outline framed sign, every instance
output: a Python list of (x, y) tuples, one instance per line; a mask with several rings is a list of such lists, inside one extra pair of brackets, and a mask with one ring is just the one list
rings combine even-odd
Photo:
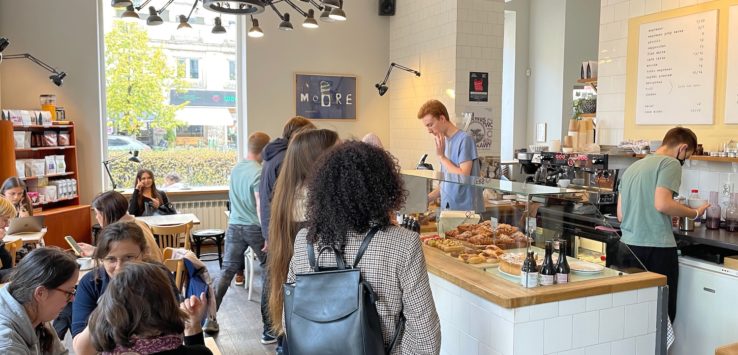
[(296, 74), (295, 96), (296, 108), (296, 114), (311, 119), (356, 119), (356, 76), (331, 75), (325, 74)]
[(470, 72), (469, 83), (469, 102), (488, 102), (488, 73), (482, 72)]

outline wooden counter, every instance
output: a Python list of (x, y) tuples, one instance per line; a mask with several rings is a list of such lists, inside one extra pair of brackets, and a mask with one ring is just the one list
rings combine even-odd
[(650, 272), (637, 273), (614, 277), (583, 281), (559, 285), (531, 288), (527, 289), (515, 283), (491, 275), (484, 271), (459, 262), (448, 256), (438, 249), (423, 245), (424, 253), (428, 271), (458, 286), (467, 291), (505, 308), (516, 308), (524, 306), (598, 295), (639, 289), (666, 285), (666, 276)]

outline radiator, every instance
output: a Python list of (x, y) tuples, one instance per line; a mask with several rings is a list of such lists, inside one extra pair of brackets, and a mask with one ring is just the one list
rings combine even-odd
[(200, 225), (194, 227), (194, 229), (221, 229), (225, 231), (227, 229), (228, 219), (225, 213), (226, 210), (227, 200), (204, 200), (202, 201), (193, 201), (173, 202), (173, 204), (178, 213), (193, 213), (200, 221)]

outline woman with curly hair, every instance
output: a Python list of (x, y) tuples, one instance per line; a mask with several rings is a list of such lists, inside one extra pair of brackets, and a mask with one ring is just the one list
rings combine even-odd
[(276, 183), (273, 197), (269, 230), (269, 244), (267, 261), (269, 296), (269, 312), (272, 328), (279, 335), (282, 331), (282, 315), (283, 303), (282, 286), (286, 279), (290, 261), (292, 257), (293, 243), (300, 226), (305, 220), (305, 199), (306, 195), (305, 182), (308, 176), (314, 167), (314, 163), (322, 153), (340, 141), (337, 132), (325, 129), (311, 129), (300, 132), (293, 137), (287, 149), (286, 155), (278, 178)]
[[(438, 354), (440, 350), (440, 324), (433, 300), (424, 258), (418, 234), (390, 223), (390, 215), (401, 208), (405, 202), (406, 193), (396, 160), (383, 149), (359, 142), (347, 142), (335, 148), (321, 158), (315, 167), (308, 184), (307, 215), (307, 228), (300, 230), (294, 242), (294, 255), (289, 266), (288, 283), (295, 282), (296, 274), (313, 272), (308, 261), (306, 244), (309, 240), (314, 245), (317, 256), (322, 246), (331, 246), (342, 251), (345, 262), (351, 262), (355, 257), (366, 233), (373, 227), (380, 227), (358, 265), (363, 280), (367, 281), (378, 294), (376, 305), (380, 318), (385, 346), (389, 344), (401, 312), (406, 319), (404, 333), (399, 338), (391, 354)], [(335, 257), (324, 252), (319, 261), (321, 266), (335, 266)]]

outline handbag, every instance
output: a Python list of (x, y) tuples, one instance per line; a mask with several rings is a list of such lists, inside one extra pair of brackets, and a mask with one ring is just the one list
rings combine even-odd
[(169, 203), (163, 204), (162, 203), (154, 213), (154, 215), (167, 215), (178, 214), (172, 203), (167, 202)]
[[(405, 319), (402, 313), (396, 324), (396, 329), (389, 346), (385, 347), (382, 335), (380, 318), (375, 305), (378, 297), (369, 283), (363, 280), (357, 266), (373, 237), (380, 227), (374, 227), (367, 234), (363, 240), (352, 265), (347, 266), (340, 251), (330, 246), (321, 247), (316, 259), (312, 242), (307, 242), (308, 259), (313, 272), (296, 274), (295, 283), (285, 283), (283, 287), (284, 298), (285, 328), (287, 335), (287, 343), (290, 353), (299, 354), (341, 355), (390, 354), (404, 328)], [(319, 266), (320, 255), (325, 252), (331, 252), (335, 255), (337, 268), (323, 268)]]

